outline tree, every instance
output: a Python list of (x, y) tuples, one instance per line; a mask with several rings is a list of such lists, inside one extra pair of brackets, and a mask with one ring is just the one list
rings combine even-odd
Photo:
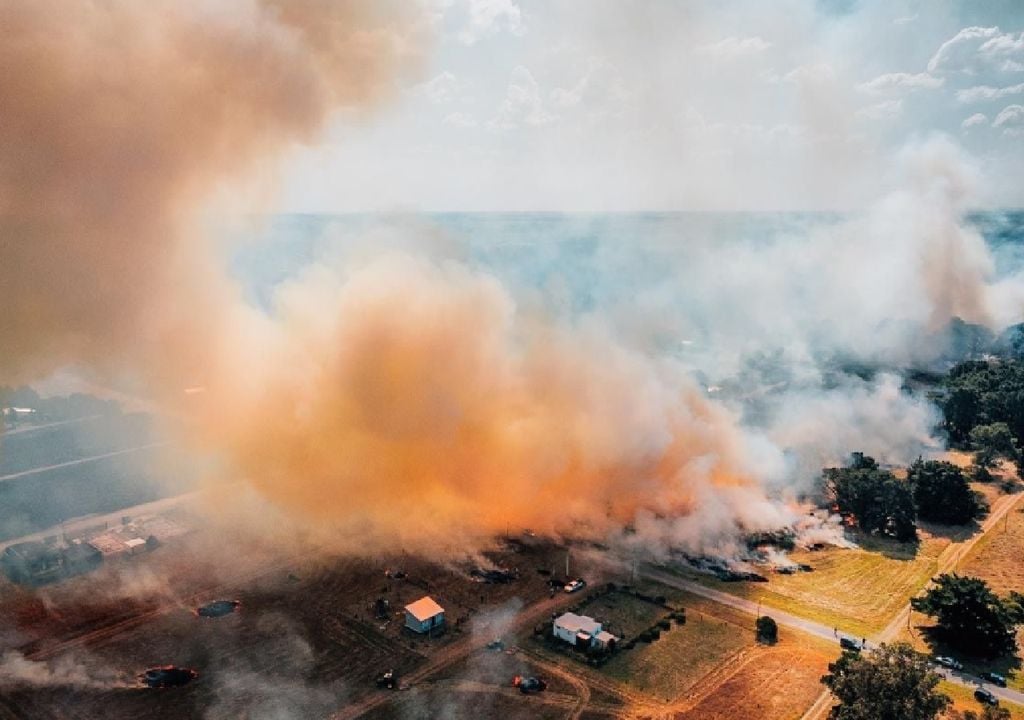
[(1016, 462), (1021, 455), (1015, 439), (1008, 425), (1004, 422), (996, 422), (984, 425), (978, 425), (971, 429), (969, 436), (970, 447), (975, 451), (975, 461), (979, 466), (987, 468), (995, 467), (997, 460), (1001, 458)]
[(945, 574), (940, 576), (925, 595), (910, 601), (914, 609), (937, 619), (938, 636), (953, 647), (966, 653), (987, 657), (994, 657), (1013, 651), (1015, 647), (1015, 627), (1020, 621), (1020, 609), (1013, 599), (1003, 602), (982, 579), (951, 574)]
[(970, 487), (966, 476), (960, 468), (948, 462), (940, 461), (923, 461), (919, 459), (908, 468), (907, 480), (912, 486), (918, 515), (922, 518), (945, 524), (965, 524), (984, 514), (986, 507)]
[(894, 477), (890, 472), (880, 469), (874, 459), (861, 453), (854, 453), (850, 464), (843, 468), (828, 468), (824, 470), (825, 491), (833, 500), (841, 513), (853, 515), (857, 520), (859, 527), (866, 532), (878, 532), (894, 536), (901, 542), (916, 540), (916, 510), (910, 485)]
[(952, 442), (962, 447), (969, 442), (971, 432), (975, 427), (997, 423), (1005, 423), (1018, 444), (1024, 441), (1024, 362), (1012, 360), (970, 361), (958, 364), (949, 373), (945, 381), (947, 392), (942, 404), (945, 428)]
[(769, 616), (762, 616), (756, 619), (756, 636), (759, 641), (768, 644), (773, 644), (777, 642), (778, 636), (778, 629), (776, 621)]
[(822, 677), (821, 682), (829, 688), (840, 702), (831, 709), (830, 720), (935, 720), (949, 705), (951, 699), (935, 690), (941, 678), (930, 667), (926, 657), (916, 652), (907, 643), (897, 643), (890, 645), (882, 644), (875, 652), (860, 654), (846, 651), (836, 662), (829, 664), (829, 674)]

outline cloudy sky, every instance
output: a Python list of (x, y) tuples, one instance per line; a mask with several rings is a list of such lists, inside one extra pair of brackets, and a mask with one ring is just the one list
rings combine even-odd
[(368, 116), (338, 118), (324, 144), (299, 150), (289, 163), (278, 205), (284, 211), (441, 210), (688, 210), (845, 209), (861, 207), (884, 191), (900, 148), (935, 131), (950, 135), (974, 158), (979, 170), (978, 206), (1024, 206), (1024, 3), (1017, 0), (983, 2), (930, 0), (793, 0), (718, 2), (619, 2), (612, 0), (429, 0), (423, 13), (435, 39), (426, 64), (397, 87), (391, 100)]

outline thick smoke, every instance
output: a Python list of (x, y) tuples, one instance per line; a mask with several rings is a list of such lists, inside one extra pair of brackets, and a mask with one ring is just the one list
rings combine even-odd
[[(103, 375), (129, 375), (190, 421), (191, 441), (217, 455), (228, 478), (244, 477), (275, 505), (362, 550), (386, 540), (424, 551), (450, 551), (510, 526), (599, 536), (628, 525), (638, 538), (694, 549), (727, 548), (739, 529), (766, 529), (793, 521), (794, 482), (855, 448), (897, 458), (928, 444), (933, 416), (900, 393), (895, 379), (819, 392), (823, 353), (911, 360), (928, 344), (921, 342), (954, 316), (983, 323), (1018, 315), (1013, 292), (991, 290), (991, 260), (979, 235), (961, 223), (972, 175), (952, 145), (939, 139), (908, 150), (899, 188), (864, 215), (786, 243), (688, 247), (675, 281), (691, 291), (670, 330), (679, 338), (699, 336), (703, 353), (686, 359), (629, 340), (614, 317), (554, 315), (526, 302), (493, 274), (472, 264), (408, 246), (315, 265), (280, 288), (270, 314), (247, 304), (225, 270), (224, 248), (203, 231), (203, 211), (240, 189), (259, 195), (277, 158), (295, 144), (314, 140), (334, 110), (362, 111), (387, 95), (397, 75), (415, 66), (422, 22), (408, 8), (373, 2), (234, 0), (207, 9), (171, 2), (17, 0), (0, 5), (0, 234), (0, 285), (5, 291), (0, 340), (0, 383), (30, 379), (71, 362)], [(751, 352), (778, 347), (810, 369), (796, 393), (785, 393), (757, 431), (741, 424), (743, 404), (715, 402), (693, 378), (694, 366), (710, 377), (733, 374)], [(829, 439), (823, 415), (845, 430)]]
[(0, 4), (0, 216), (0, 283), (6, 300), (0, 332), (0, 381), (21, 380), (67, 363), (81, 363), (111, 373), (127, 355), (135, 373), (142, 368), (168, 384), (207, 366), (206, 350), (220, 335), (233, 293), (220, 274), (218, 249), (197, 229), (202, 209), (233, 180), (232, 191), (263, 191), (274, 160), (290, 146), (314, 139), (333, 110), (363, 108), (387, 95), (418, 51), (419, 22), (392, 3), (243, 0), (216, 3), (103, 1), (13, 0)]

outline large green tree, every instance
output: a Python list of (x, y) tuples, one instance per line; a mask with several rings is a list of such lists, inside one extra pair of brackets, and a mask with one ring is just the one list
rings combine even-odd
[(892, 535), (902, 542), (916, 540), (916, 512), (911, 485), (898, 479), (891, 473), (880, 468), (874, 459), (861, 453), (854, 453), (850, 465), (842, 468), (828, 468), (824, 470), (825, 490), (838, 507), (841, 513), (854, 515), (861, 530)]
[(966, 524), (983, 515), (987, 509), (986, 506), (969, 486), (968, 479), (962, 470), (952, 463), (941, 461), (925, 461), (918, 459), (908, 469), (907, 480), (913, 488), (918, 517), (945, 524)]
[(1024, 362), (1017, 360), (995, 360), (991, 361), (968, 361), (959, 364), (952, 369), (945, 380), (946, 395), (942, 402), (945, 428), (953, 442), (962, 447), (969, 445), (971, 431), (976, 427), (1001, 422), (1006, 424), (1019, 445), (1024, 439)]
[(1003, 601), (979, 578), (961, 576), (954, 574), (945, 574), (938, 577), (933, 585), (924, 596), (910, 600), (914, 609), (936, 619), (939, 638), (951, 646), (968, 654), (987, 657), (995, 657), (1012, 651), (1015, 647), (1015, 627), (1020, 621), (1020, 609), (1014, 599)]
[(897, 643), (890, 645), (882, 645), (872, 652), (862, 654), (846, 652), (836, 662), (829, 664), (829, 673), (820, 679), (840, 702), (832, 708), (829, 717), (833, 720), (935, 720), (950, 703), (949, 698), (935, 690), (941, 678), (930, 667), (926, 657), (918, 653), (907, 643)]

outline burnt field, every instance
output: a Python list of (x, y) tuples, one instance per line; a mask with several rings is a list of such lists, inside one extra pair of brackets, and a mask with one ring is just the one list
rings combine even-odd
[[(7, 584), (0, 586), (0, 644), (10, 650), (2, 659), (5, 682), (0, 691), (0, 718), (200, 718), (266, 717), (276, 706), (296, 717), (325, 717), (334, 711), (380, 693), (374, 682), (379, 673), (392, 668), (402, 679), (422, 668), (443, 668), (464, 658), (466, 643), (502, 630), (518, 608), (540, 599), (550, 602), (547, 576), (536, 571), (554, 564), (559, 549), (542, 544), (507, 547), (480, 561), (489, 566), (520, 570), (517, 578), (507, 583), (482, 583), (470, 575), (471, 566), (444, 567), (400, 554), (371, 559), (323, 558), (307, 553), (246, 545), (244, 555), (232, 553), (232, 545), (198, 533), (145, 555), (108, 564), (98, 572), (44, 588), (26, 589)], [(428, 593), (445, 608), (449, 628), (437, 637), (425, 638), (405, 629), (402, 606)], [(138, 673), (162, 664), (194, 669), (198, 677), (181, 688), (139, 688)], [(219, 597), (242, 601), (237, 612), (218, 618), (197, 617), (193, 609)], [(379, 598), (389, 601), (389, 612), (379, 613)]]

